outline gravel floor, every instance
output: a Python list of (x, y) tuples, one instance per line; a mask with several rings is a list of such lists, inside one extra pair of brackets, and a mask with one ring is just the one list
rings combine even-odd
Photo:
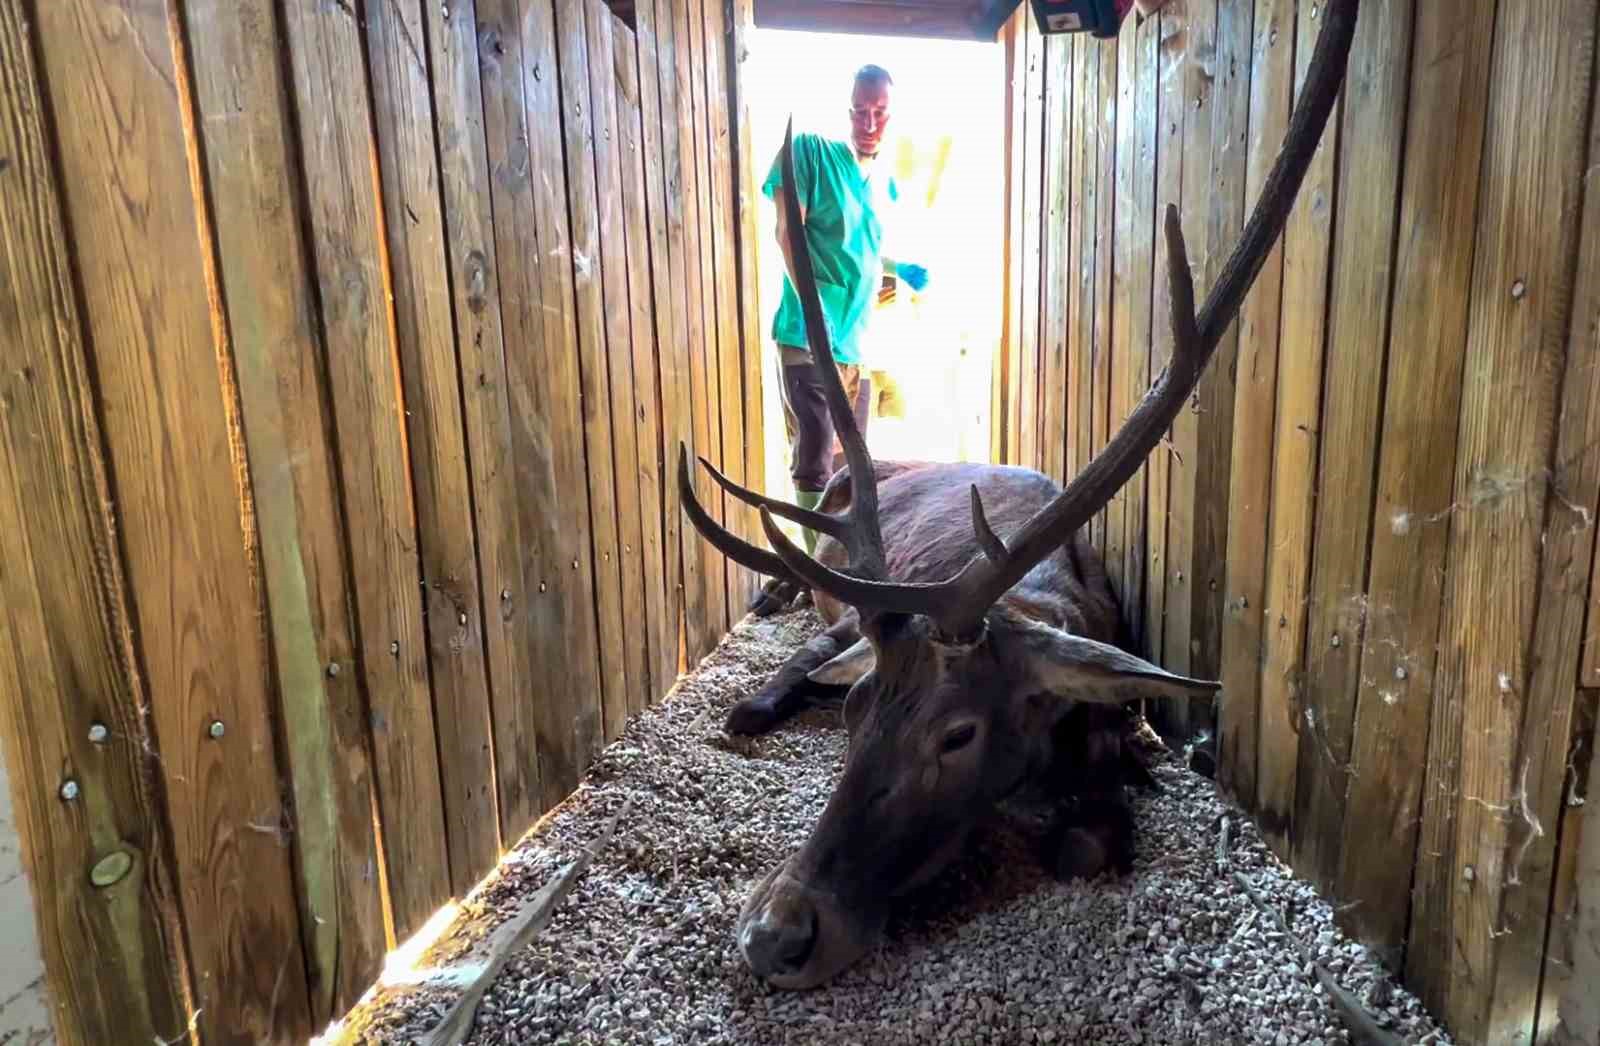
[[(960, 862), (902, 906), (879, 950), (824, 988), (798, 994), (768, 990), (749, 974), (733, 942), (733, 923), (750, 883), (799, 845), (823, 806), (844, 757), (837, 712), (818, 710), (763, 738), (731, 740), (720, 733), (722, 714), (822, 625), (807, 608), (741, 626), (671, 698), (637, 719), (602, 756), (581, 788), (509, 857), (499, 876), (466, 904), (457, 925), (423, 960), (428, 979), (378, 990), (347, 1022), (347, 1042), (408, 1043), (437, 1022), (458, 990), (447, 982), (477, 960), (474, 945), (590, 842), (629, 796), (633, 807), (542, 934), (504, 967), (486, 996), (468, 1043), (668, 1044), (1137, 1043), (1340, 1043), (1349, 1041), (1333, 1010), (1288, 941), (1231, 880), (1242, 871), (1346, 988), (1373, 1005), (1386, 1027), (1404, 1043), (1449, 1043), (1416, 1000), (1392, 984), (1363, 949), (1332, 929), (1330, 908), (1268, 853), (1254, 827), (1220, 802), (1209, 781), (1172, 764), (1156, 769), (1163, 791), (1137, 799), (1140, 850), (1133, 876), (1063, 885), (1043, 876), (1017, 827), (1003, 823), (979, 835)], [(1219, 839), (1227, 832), (1227, 862), (1219, 864)]]

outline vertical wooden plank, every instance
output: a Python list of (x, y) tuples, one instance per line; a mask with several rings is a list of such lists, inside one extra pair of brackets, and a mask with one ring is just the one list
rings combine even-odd
[(1043, 257), (1045, 117), (1045, 89), (1049, 52), (1035, 22), (1030, 4), (1026, 6), (1027, 63), (1025, 69), (1025, 102), (1022, 199), (1022, 312), (1020, 318), (1017, 464), (1036, 469), (1042, 465), (1039, 449), (1039, 425), (1041, 382), (1040, 355), (1045, 303)]
[(139, 594), (132, 623), (149, 686), (192, 968), (198, 1033), (209, 1043), (301, 1040), (312, 1031), (285, 806), (275, 765), (269, 654), (262, 626), (257, 550), (227, 347), (214, 306), (187, 71), (177, 57), (179, 28), (166, 10), (145, 5), (111, 19), (94, 0), (72, 0), (38, 7), (39, 45), (51, 112), (71, 115), (56, 125), (68, 221), (76, 236), (83, 302), (100, 396), (131, 589)]
[[(1097, 454), (1110, 439), (1112, 349), (1115, 339), (1115, 314), (1113, 306), (1119, 285), (1115, 268), (1118, 155), (1119, 76), (1122, 72), (1122, 46), (1099, 45), (1100, 75), (1096, 137), (1098, 154), (1096, 228), (1094, 253), (1094, 311), (1091, 366), (1092, 388), (1092, 451)], [(1091, 524), (1091, 537), (1104, 558), (1108, 574), (1120, 575), (1120, 563), (1113, 562), (1109, 554), (1111, 510), (1109, 506), (1102, 508)]]
[[(685, 258), (690, 270), (688, 307), (691, 315), (689, 353), (695, 434), (694, 453), (720, 465), (721, 452), (718, 381), (714, 363), (716, 347), (713, 271), (711, 257), (709, 198), (711, 178), (707, 165), (703, 76), (696, 75), (704, 60), (699, 0), (687, 0), (674, 8), (677, 88), (680, 142), (685, 174), (684, 191)], [(726, 559), (707, 542), (700, 539), (703, 612), (690, 635), (690, 657), (697, 662), (711, 651), (727, 626)], [(698, 497), (713, 519), (723, 519), (723, 493), (702, 467), (694, 471)]]
[[(385, 880), (394, 936), (406, 938), (450, 895), (449, 861), (422, 608), (415, 517), (406, 452), (403, 412), (385, 270), (381, 214), (363, 50), (357, 21), (341, 8), (297, 3), (283, 7), (293, 74), (299, 148), (334, 429), (337, 435), (337, 475), (343, 499), (357, 632), (356, 649), (371, 731)], [(340, 105), (326, 108), (321, 99), (339, 97)]]
[(492, 733), (480, 583), (449, 276), (445, 269), (446, 235), (443, 223), (439, 165), (430, 101), (425, 30), (420, 5), (376, 4), (365, 15), (395, 328), (406, 407), (406, 428), (417, 514), (422, 583), (451, 863), (452, 890), (463, 896), (494, 864), (500, 852), (498, 815), (493, 784)]
[(678, 250), (674, 253), (669, 212), (682, 209), (667, 157), (669, 139), (676, 141), (668, 111), (671, 91), (661, 83), (672, 64), (670, 37), (657, 32), (671, 23), (658, 20), (654, 1), (637, 5), (636, 14), (644, 166), (648, 198), (647, 217), (650, 239), (650, 270), (653, 292), (661, 447), (659, 465), (662, 484), (664, 580), (663, 645), (657, 652), (659, 685), (669, 689), (679, 672), (679, 641), (684, 625), (684, 554), (683, 517), (675, 474), (680, 443), (687, 444), (693, 436), (688, 425), (688, 390), (681, 357), (685, 347), (681, 279), (681, 220)]
[(514, 456), (510, 394), (507, 388), (499, 255), (496, 248), (476, 6), (471, 0), (425, 5), (443, 197), (447, 267), (453, 301), (479, 568), (485, 607), (481, 626), (487, 654), (495, 757), (495, 784), (502, 837), (513, 839), (531, 826), (541, 812), (538, 756), (528, 696), (538, 675), (518, 620), (529, 601), (523, 557), (525, 543), (517, 501), (521, 496)]
[(1402, 959), (1425, 775), (1417, 772), (1427, 755), (1430, 706), (1451, 508), (1468, 310), (1495, 12), (1493, 4), (1474, 5), (1465, 21), (1454, 8), (1432, 3), (1418, 7), (1410, 86), (1389, 353), (1372, 532), (1366, 618), (1338, 877), (1333, 894), (1363, 901), (1342, 915), (1346, 925), (1390, 964)]
[[(1285, 229), (1281, 345), (1274, 427), (1264, 609), (1264, 654), (1261, 672), (1261, 729), (1258, 810), (1264, 837), (1282, 858), (1289, 859), (1300, 733), (1310, 731), (1320, 740), (1324, 726), (1304, 704), (1304, 651), (1322, 382), (1331, 237), (1339, 127), (1334, 121), (1321, 139)], [(1314, 4), (1300, 6), (1295, 29), (1296, 92), (1302, 83), (1319, 25)]]
[(648, 691), (648, 631), (643, 625), (650, 611), (645, 602), (639, 482), (638, 437), (636, 432), (632, 334), (623, 203), (622, 149), (615, 89), (613, 31), (616, 20), (602, 0), (584, 0), (583, 9), (587, 27), (588, 114), (590, 119), (597, 213), (597, 253), (603, 306), (603, 352), (598, 359), (608, 377), (617, 535), (616, 548), (596, 551), (605, 566), (614, 558), (620, 587), (620, 635), (623, 657), (623, 690), (608, 692), (603, 709), (604, 737), (607, 742), (619, 735), (637, 695)]
[[(1187, 7), (1198, 0), (1183, 0), (1150, 20), (1155, 43), (1155, 133), (1150, 172), (1154, 193), (1152, 214), (1164, 214), (1168, 205), (1179, 207), (1180, 221), (1184, 218), (1181, 202), (1184, 167), (1184, 70), (1191, 41), (1187, 25)], [(1167, 564), (1167, 544), (1172, 523), (1169, 490), (1176, 450), (1170, 428), (1159, 445), (1146, 458), (1147, 508), (1138, 523), (1144, 531), (1146, 585), (1143, 630), (1146, 655), (1177, 672), (1164, 653), (1168, 586), (1174, 583)], [(1170, 319), (1169, 264), (1164, 242), (1157, 244), (1152, 224), (1150, 306), (1148, 374), (1159, 374), (1172, 358), (1174, 336)], [(1159, 724), (1176, 738), (1187, 736), (1187, 705), (1163, 702), (1152, 711)], [(1203, 260), (1203, 237), (1191, 257)]]
[(1325, 379), (1323, 384), (1317, 473), (1324, 495), (1317, 500), (1312, 536), (1305, 679), (1295, 815), (1294, 863), (1299, 872), (1326, 890), (1337, 879), (1367, 601), (1369, 549), (1388, 334), (1414, 14), (1413, 0), (1381, 0), (1364, 7), (1352, 52), (1361, 59), (1351, 63), (1343, 90), (1341, 138), (1355, 144), (1339, 156), (1340, 197), (1334, 236)]
[(1600, 169), (1600, 114), (1573, 94), (1600, 101), (1600, 81), (1593, 66), (1597, 4), (1590, 2), (1568, 10), (1573, 19), (1588, 18), (1589, 35), (1568, 65), (1557, 65), (1571, 94), (1552, 101), (1553, 119), (1546, 127), (1554, 142), (1571, 182), (1544, 202), (1579, 218), (1547, 226), (1542, 250), (1563, 247), (1576, 252), (1575, 266), (1559, 255), (1540, 267), (1543, 299), (1527, 302), (1543, 312), (1537, 335), (1557, 359), (1564, 352), (1553, 458), (1546, 461), (1550, 497), (1538, 541), (1539, 569), (1528, 682), (1509, 797), (1513, 813), (1508, 826), (1502, 818), (1505, 876), (1492, 929), (1496, 963), (1490, 998), (1488, 1037), (1493, 1042), (1532, 1042), (1529, 1016), (1537, 1012), (1556, 877), (1557, 845), (1573, 748), (1576, 690), (1595, 542), (1594, 521), (1600, 517), (1600, 233), (1600, 201), (1591, 172)]
[[(1220, 679), (1226, 591), (1224, 586), (1229, 544), (1233, 440), (1240, 324), (1237, 318), (1226, 330), (1199, 385), (1194, 449), (1193, 544), (1190, 550), (1191, 602), (1189, 640), (1191, 674)], [(1186, 124), (1186, 137), (1195, 145), (1193, 155), (1211, 153), (1207, 194), (1208, 215), (1204, 264), (1196, 282), (1207, 291), (1215, 285), (1245, 221), (1252, 67), (1251, 54), (1254, 4), (1237, 0), (1220, 0), (1215, 6), (1211, 48), (1214, 75), (1208, 76), (1204, 62), (1192, 64), (1189, 98), (1198, 98), (1211, 117)], [(1215, 730), (1218, 708), (1209, 702), (1204, 707), (1204, 724)], [(1178, 443), (1187, 446), (1189, 419), (1179, 419)], [(1182, 498), (1189, 495), (1187, 471), (1176, 484)], [(1191, 702), (1191, 718), (1202, 718), (1195, 702)]]
[(1067, 312), (1069, 208), (1075, 197), (1070, 190), (1073, 179), (1069, 149), (1071, 101), (1075, 71), (1072, 59), (1072, 36), (1057, 35), (1046, 40), (1048, 53), (1044, 123), (1045, 212), (1041, 347), (1042, 363), (1039, 388), (1040, 468), (1059, 483), (1065, 483), (1064, 462), (1066, 431), (1066, 345), (1069, 317)]
[[(7, 346), (0, 368), (0, 605), (0, 727), (22, 857), (32, 889), (57, 1039), (68, 1046), (175, 1038), (188, 1025), (189, 991), (169, 832), (155, 785), (146, 712), (150, 702), (131, 642), (132, 621), (89, 371), (83, 321), (71, 274), (70, 239), (53, 170), (32, 35), (16, 3), (0, 3), (0, 154), (9, 161), (0, 172), (0, 319), (0, 342)], [(120, 878), (104, 887), (91, 884), (90, 870), (121, 858), (130, 860)], [(79, 799), (63, 803), (60, 790), (67, 779), (76, 782)]]
[[(1119, 167), (1126, 171), (1126, 180), (1119, 179), (1118, 206), (1119, 234), (1127, 238), (1119, 248), (1126, 260), (1125, 279), (1117, 291), (1124, 318), (1119, 330), (1125, 336), (1113, 342), (1113, 375), (1112, 436), (1118, 430), (1149, 387), (1156, 221), (1155, 217), (1158, 129), (1157, 125), (1160, 19), (1149, 19), (1121, 34), (1131, 50), (1124, 70), (1128, 75), (1120, 104), (1128, 104), (1127, 114), (1119, 113)], [(1149, 468), (1145, 464), (1121, 489), (1110, 507), (1115, 550), (1108, 541), (1108, 555), (1121, 559), (1121, 600), (1124, 619), (1137, 649), (1145, 649), (1152, 638), (1145, 628), (1145, 584), (1148, 532), (1146, 514)], [(1128, 137), (1122, 137), (1124, 114), (1128, 123)]]
[[(755, 490), (765, 490), (764, 360), (763, 314), (759, 299), (758, 186), (765, 172), (757, 168), (753, 152), (753, 126), (743, 65), (748, 58), (747, 34), (753, 27), (753, 0), (725, 0), (725, 7), (733, 143), (730, 152), (734, 169), (736, 194), (738, 283), (737, 312), (741, 341), (745, 468), (745, 483)], [(742, 505), (747, 536), (760, 545), (766, 541), (756, 511)], [(752, 575), (746, 603), (764, 579)]]
[(260, 535), (260, 556), (291, 788), (301, 922), (314, 1025), (320, 1027), (349, 1008), (375, 978), (387, 947), (372, 810), (372, 774), (345, 588), (347, 573), (323, 378), (304, 244), (302, 203), (295, 191), (287, 96), (276, 51), (281, 27), (273, 7), (258, 0), (220, 9), (214, 0), (201, 0), (186, 9), (202, 147), (216, 227), (221, 290), (238, 382), (244, 440), (253, 481), (250, 497)]
[[(1561, 396), (1561, 362), (1567, 348), (1572, 266), (1578, 231), (1573, 219), (1582, 189), (1596, 10), (1595, 0), (1571, 0), (1543, 5), (1501, 4), (1495, 36), (1518, 44), (1496, 48), (1491, 63), (1489, 112), (1470, 304), (1455, 487), (1429, 745), (1428, 773), (1406, 968), (1421, 997), (1466, 1040), (1481, 1040), (1506, 1030), (1492, 1000), (1498, 961), (1505, 948), (1506, 887), (1521, 885), (1530, 829), (1551, 819), (1545, 799), (1546, 719), (1563, 719), (1558, 701), (1570, 701), (1571, 675), (1565, 677), (1561, 696), (1543, 684), (1542, 641), (1535, 635), (1546, 510), (1552, 508), (1549, 469)], [(1534, 141), (1520, 130), (1527, 126), (1545, 129)]]
[[(1222, 630), (1222, 702), (1219, 778), (1246, 808), (1256, 809), (1260, 752), (1262, 744), (1260, 674), (1265, 622), (1266, 567), (1282, 291), (1284, 240), (1274, 245), (1241, 309), (1230, 479), (1225, 591), (1227, 601)], [(1289, 0), (1257, 0), (1254, 8), (1245, 198), (1253, 207), (1286, 132), (1293, 86), (1293, 7)]]
[(1004, 301), (999, 371), (996, 378), (999, 400), (994, 406), (994, 460), (998, 463), (1018, 464), (1018, 428), (1020, 416), (1022, 332), (1024, 310), (1023, 243), (1027, 126), (1027, 21), (1031, 16), (1031, 5), (1019, 5), (1005, 27), (1006, 69), (1008, 96), (1005, 119), (1006, 207)]
[[(1165, 587), (1163, 631), (1159, 646), (1167, 669), (1193, 676), (1202, 657), (1195, 631), (1198, 606), (1210, 593), (1204, 573), (1208, 560), (1197, 557), (1198, 527), (1205, 503), (1224, 500), (1226, 487), (1200, 486), (1202, 425), (1207, 431), (1212, 463), (1224, 439), (1228, 418), (1216, 418), (1201, 405), (1215, 407), (1215, 381), (1225, 380), (1233, 361), (1224, 353), (1209, 364), (1202, 380), (1210, 379), (1212, 388), (1197, 387), (1188, 407), (1174, 421), (1171, 432), (1172, 450), (1152, 456), (1152, 503), (1164, 485), (1168, 513), (1164, 573), (1153, 573), (1149, 585), (1152, 600)], [(1228, 194), (1242, 188), (1242, 179), (1220, 185), (1212, 178), (1213, 89), (1218, 82), (1223, 93), (1231, 89), (1228, 64), (1238, 56), (1217, 52), (1217, 0), (1187, 0), (1186, 4), (1162, 11), (1162, 31), (1178, 35), (1172, 46), (1182, 50), (1181, 65), (1170, 74), (1177, 83), (1170, 93), (1171, 105), (1183, 113), (1169, 115), (1169, 93), (1163, 93), (1161, 119), (1164, 136), (1173, 121), (1181, 120), (1181, 137), (1180, 212), (1194, 277), (1203, 295), (1212, 285), (1213, 255), (1229, 252), (1235, 240), (1213, 241), (1213, 209), (1233, 204)], [(1174, 737), (1188, 739), (1213, 726), (1210, 699), (1165, 703)], [(1154, 318), (1158, 343), (1165, 348), (1171, 344), (1170, 309), (1165, 250), (1158, 250)], [(1169, 470), (1165, 485), (1156, 482), (1154, 464), (1164, 456)], [(1215, 547), (1212, 553), (1220, 559), (1225, 550)], [(1157, 215), (1164, 213), (1164, 203), (1158, 200)], [(1162, 171), (1168, 168), (1167, 156), (1162, 155)]]
[[(722, 465), (726, 475), (742, 485), (745, 481), (745, 450), (743, 407), (743, 363), (738, 310), (739, 278), (737, 256), (735, 155), (731, 150), (730, 90), (727, 83), (729, 43), (724, 0), (703, 0), (702, 13), (707, 149), (711, 178), (710, 207), (717, 366)], [(740, 620), (758, 585), (751, 571), (730, 562), (726, 569), (728, 626)], [(725, 498), (725, 514), (731, 530), (762, 545), (764, 541), (751, 532), (749, 509), (733, 498)]]
[[(702, 375), (694, 366), (703, 329), (699, 287), (700, 276), (696, 184), (690, 115), (692, 100), (686, 50), (679, 42), (684, 21), (682, 7), (671, 0), (656, 0), (659, 66), (662, 101), (662, 128), (668, 244), (674, 278), (675, 337), (665, 373), (674, 376), (679, 398), (678, 422), (681, 445), (687, 449), (697, 496), (703, 505), (711, 504), (706, 486), (710, 481), (695, 461), (706, 443)], [(695, 663), (707, 653), (711, 592), (722, 587), (711, 571), (720, 570), (719, 554), (691, 527), (681, 527), (681, 553), (683, 561), (684, 641), (687, 662)], [(679, 449), (669, 447), (669, 467), (675, 470)]]
[(478, 0), (481, 64), (505, 343), (513, 349), (505, 354), (522, 539), (525, 545), (521, 639), (540, 682), (524, 695), (517, 714), (527, 716), (539, 769), (539, 810), (551, 809), (577, 784), (598, 726), (601, 685), (576, 311), (553, 12), (550, 0)]
[[(1136, 208), (1134, 200), (1139, 172), (1136, 117), (1138, 35), (1136, 29), (1127, 26), (1116, 40), (1117, 89), (1110, 104), (1115, 125), (1115, 181), (1113, 185), (1110, 282), (1106, 290), (1110, 299), (1110, 326), (1105, 340), (1109, 385), (1106, 440), (1114, 433), (1126, 415), (1130, 396), (1127, 360), (1132, 351), (1133, 251)], [(1138, 628), (1132, 617), (1135, 607), (1128, 599), (1125, 520), (1129, 486), (1143, 482), (1143, 469), (1119, 490), (1101, 511), (1105, 519), (1104, 559), (1110, 582), (1121, 602), (1125, 633), (1136, 642)]]
[(1570, 1041), (1600, 1038), (1600, 1002), (1591, 989), (1600, 970), (1600, 831), (1594, 785), (1600, 778), (1600, 735), (1595, 730), (1600, 711), (1600, 690), (1582, 689), (1578, 692), (1567, 802), (1562, 815), (1556, 891), (1551, 908), (1557, 922), (1552, 927), (1545, 961), (1546, 971), (1541, 991), (1536, 1042), (1561, 1041), (1555, 1031), (1566, 1033)]
[(618, 152), (623, 178), (621, 193), (624, 213), (628, 298), (631, 319), (634, 401), (630, 406), (637, 447), (636, 486), (641, 529), (638, 556), (642, 574), (646, 617), (634, 627), (643, 630), (649, 646), (644, 678), (632, 690), (627, 708), (630, 714), (643, 709), (665, 691), (672, 677), (661, 675), (661, 655), (667, 644), (665, 629), (667, 617), (661, 519), (660, 426), (657, 369), (657, 348), (647, 225), (637, 43), (633, 33), (619, 21), (613, 24), (616, 106), (619, 125)]
[(585, 21), (586, 0), (555, 0), (555, 54), (559, 55), (560, 112), (564, 146), (569, 221), (565, 242), (541, 247), (547, 251), (567, 251), (563, 256), (571, 263), (576, 345), (578, 352), (590, 503), (591, 539), (589, 554), (593, 567), (602, 688), (591, 708), (582, 709), (576, 726), (578, 773), (603, 744), (605, 709), (614, 708), (627, 692), (621, 575), (618, 551), (617, 504), (600, 251), (599, 185), (595, 166), (594, 117), (590, 99), (589, 52)]
[(1093, 255), (1096, 197), (1093, 126), (1097, 117), (1100, 48), (1077, 36), (1071, 39), (1073, 96), (1068, 120), (1070, 124), (1066, 162), (1072, 175), (1066, 191), (1067, 239), (1062, 277), (1066, 283), (1065, 426), (1062, 471), (1068, 481), (1084, 467), (1090, 455), (1090, 386), (1088, 378), (1092, 351)]

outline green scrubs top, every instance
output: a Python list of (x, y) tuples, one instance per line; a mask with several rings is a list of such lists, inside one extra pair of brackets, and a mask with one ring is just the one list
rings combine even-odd
[[(805, 229), (820, 299), (829, 327), (833, 354), (840, 365), (861, 363), (861, 338), (875, 300), (881, 275), (881, 223), (875, 208), (871, 182), (860, 167), (849, 142), (829, 140), (814, 134), (796, 134), (793, 139), (794, 169), (799, 188), (798, 199), (806, 213)], [(802, 308), (794, 287), (785, 272), (782, 299), (773, 321), (772, 336), (778, 344), (808, 348)], [(781, 152), (774, 162), (761, 190), (770, 200), (783, 181)], [(898, 194), (892, 176), (885, 187), (889, 200), (895, 200)]]

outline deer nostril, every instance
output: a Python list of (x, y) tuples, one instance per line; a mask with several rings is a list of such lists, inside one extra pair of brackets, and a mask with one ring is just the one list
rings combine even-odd
[(816, 937), (815, 914), (808, 910), (800, 919), (778, 921), (763, 919), (749, 923), (741, 936), (741, 946), (753, 971), (762, 976), (781, 975), (794, 972), (802, 968), (812, 952)]
[(890, 792), (890, 787), (881, 787), (873, 792), (868, 800), (868, 804), (872, 806), (878, 806), (887, 798)]

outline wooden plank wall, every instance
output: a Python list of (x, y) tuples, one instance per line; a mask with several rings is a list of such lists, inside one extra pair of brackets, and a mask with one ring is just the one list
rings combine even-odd
[[(1600, 117), (1596, 101), (1597, 1), (1364, 0), (1347, 84), (1287, 227), (1190, 406), (1149, 462), (1092, 525), (1137, 644), (1168, 667), (1224, 680), (1220, 704), (1160, 709), (1162, 727), (1178, 741), (1218, 731), (1221, 783), (1254, 814), (1279, 853), (1339, 905), (1345, 925), (1376, 948), (1467, 1043), (1547, 1041), (1568, 979), (1579, 823), (1600, 670), (1600, 565), (1593, 526), (1600, 510), (1600, 226)], [(1162, 13), (1106, 42), (1042, 37), (1020, 10), (1006, 28), (1011, 83), (1006, 350), (997, 368), (998, 455), (1067, 478), (1102, 445), (1170, 355), (1164, 260), (1154, 220), (1169, 201), (1179, 205), (1200, 294), (1214, 283), (1280, 144), (1319, 24), (1316, 0), (1171, 0)]]
[[(675, 480), (679, 444), (759, 486), (761, 394), (747, 116), (736, 73), (749, 0), (658, 0), (633, 5), (626, 25), (600, 0), (287, 0), (0, 0), (0, 518), (0, 722), (62, 1042), (300, 1043), (346, 1009), (375, 978), (387, 950), (477, 881), (509, 845), (573, 788), (591, 758), (740, 618), (756, 584), (682, 525)], [(715, 514), (741, 533), (757, 534), (755, 516), (700, 485)]]

